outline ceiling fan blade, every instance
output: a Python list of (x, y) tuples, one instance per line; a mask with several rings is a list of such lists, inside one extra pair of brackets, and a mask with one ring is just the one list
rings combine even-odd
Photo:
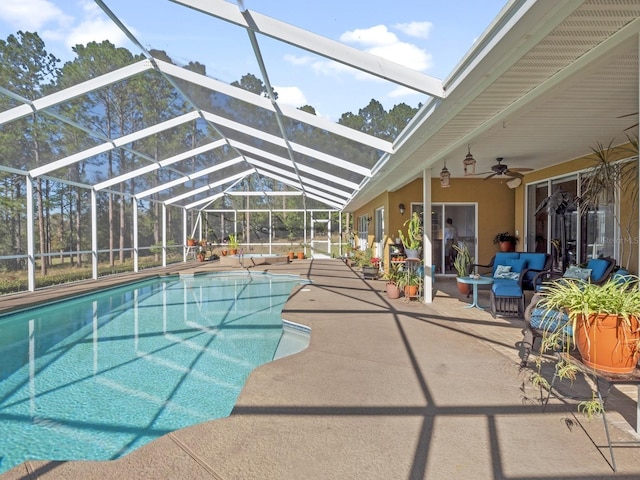
[(483, 179), (486, 180), (487, 180), (497, 175), (497, 174), (498, 173), (494, 172), (492, 173)]
[(534, 170), (532, 169), (534, 168), (522, 167), (517, 167), (515, 168), (509, 168), (508, 171), (511, 172), (526, 172)]
[(517, 178), (523, 178), (523, 175), (520, 173), (515, 171), (509, 170), (508, 169), (505, 173), (505, 175), (510, 177)]

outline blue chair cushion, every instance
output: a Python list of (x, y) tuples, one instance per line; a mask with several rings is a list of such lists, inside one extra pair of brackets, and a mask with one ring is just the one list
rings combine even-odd
[(603, 259), (599, 259), (590, 259), (587, 264), (586, 268), (591, 270), (591, 275), (590, 277), (592, 281), (597, 282), (602, 279), (602, 278), (610, 264), (610, 262)]
[(572, 335), (572, 326), (566, 313), (558, 311), (539, 308), (534, 308), (531, 313), (531, 316), (529, 322), (530, 327), (537, 330), (550, 331), (554, 331), (560, 328), (564, 325), (564, 330), (565, 334)]
[(521, 297), (523, 294), (521, 289), (517, 282), (507, 279), (495, 279), (491, 287), (493, 292), (495, 296), (502, 297)]
[(527, 260), (525, 259), (507, 259), (506, 261), (506, 265), (510, 266), (512, 272), (516, 272), (518, 273), (522, 272), (526, 267), (527, 269)]
[(520, 254), (520, 258), (527, 261), (527, 268), (532, 269), (539, 270), (543, 270), (547, 259), (546, 255), (538, 253), (530, 253), (524, 252)]
[(497, 252), (495, 255), (491, 276), (495, 276), (495, 271), (499, 265), (507, 265), (507, 260), (512, 259), (518, 259), (521, 253), (517, 252)]

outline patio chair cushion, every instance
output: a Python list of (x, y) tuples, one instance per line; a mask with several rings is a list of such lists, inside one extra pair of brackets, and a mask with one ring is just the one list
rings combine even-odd
[(586, 268), (591, 270), (590, 279), (594, 281), (600, 281), (607, 272), (609, 268), (610, 263), (607, 259), (595, 258), (588, 261)]
[(560, 326), (565, 325), (564, 329), (564, 333), (568, 335), (572, 335), (572, 327), (569, 321), (569, 318), (566, 312), (535, 307), (531, 312), (531, 317), (529, 320), (529, 326), (534, 329), (540, 331), (556, 331)]
[(518, 283), (509, 279), (503, 279), (497, 278), (492, 285), (491, 289), (495, 296), (500, 297), (522, 297), (523, 293), (521, 288)]
[(573, 265), (568, 267), (568, 268), (563, 275), (563, 278), (577, 279), (585, 281), (589, 281), (592, 273), (592, 269), (586, 268), (582, 268)]
[(494, 257), (493, 262), (491, 276), (494, 277), (498, 266), (503, 265), (507, 265), (507, 260), (518, 259), (520, 258), (520, 252), (497, 252)]
[(511, 267), (511, 271), (519, 273), (523, 271), (527, 266), (527, 260), (525, 259), (520, 258), (518, 259), (507, 259), (506, 261), (506, 265)]

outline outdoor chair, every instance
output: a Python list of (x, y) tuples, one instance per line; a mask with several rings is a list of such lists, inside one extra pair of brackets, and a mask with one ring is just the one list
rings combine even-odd
[(542, 338), (545, 331), (556, 331), (562, 324), (568, 324), (562, 331), (567, 335), (572, 336), (572, 327), (568, 325), (569, 319), (566, 312), (546, 309), (538, 307), (538, 303), (542, 297), (541, 293), (535, 293), (532, 298), (524, 313), (525, 325), (523, 331), (523, 339), (522, 343), (523, 351), (520, 368), (526, 368), (528, 360), (537, 338)]
[(576, 266), (570, 266), (564, 273), (562, 272), (548, 270), (536, 274), (532, 281), (533, 290), (537, 292), (544, 282), (554, 281), (563, 278), (575, 278), (587, 281), (593, 284), (600, 285), (604, 284), (611, 276), (614, 272), (616, 264), (616, 260), (610, 257), (603, 257), (599, 258), (593, 258), (589, 260), (584, 268)]

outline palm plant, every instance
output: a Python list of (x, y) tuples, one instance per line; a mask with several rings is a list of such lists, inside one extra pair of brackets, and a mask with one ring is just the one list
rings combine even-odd
[[(626, 149), (613, 147), (613, 140), (606, 146), (598, 142), (592, 149), (594, 162), (590, 168), (586, 170), (582, 184), (580, 206), (581, 210), (597, 208), (602, 205), (613, 205), (618, 194), (624, 197), (625, 204), (638, 205), (638, 161), (619, 161), (630, 153), (636, 156), (638, 155), (638, 138), (628, 136), (630, 147)], [(634, 236), (637, 231), (637, 217), (629, 216), (623, 225), (623, 220), (616, 212), (615, 207), (611, 212), (624, 239), (621, 243), (621, 255), (620, 264), (628, 268), (632, 254)]]

